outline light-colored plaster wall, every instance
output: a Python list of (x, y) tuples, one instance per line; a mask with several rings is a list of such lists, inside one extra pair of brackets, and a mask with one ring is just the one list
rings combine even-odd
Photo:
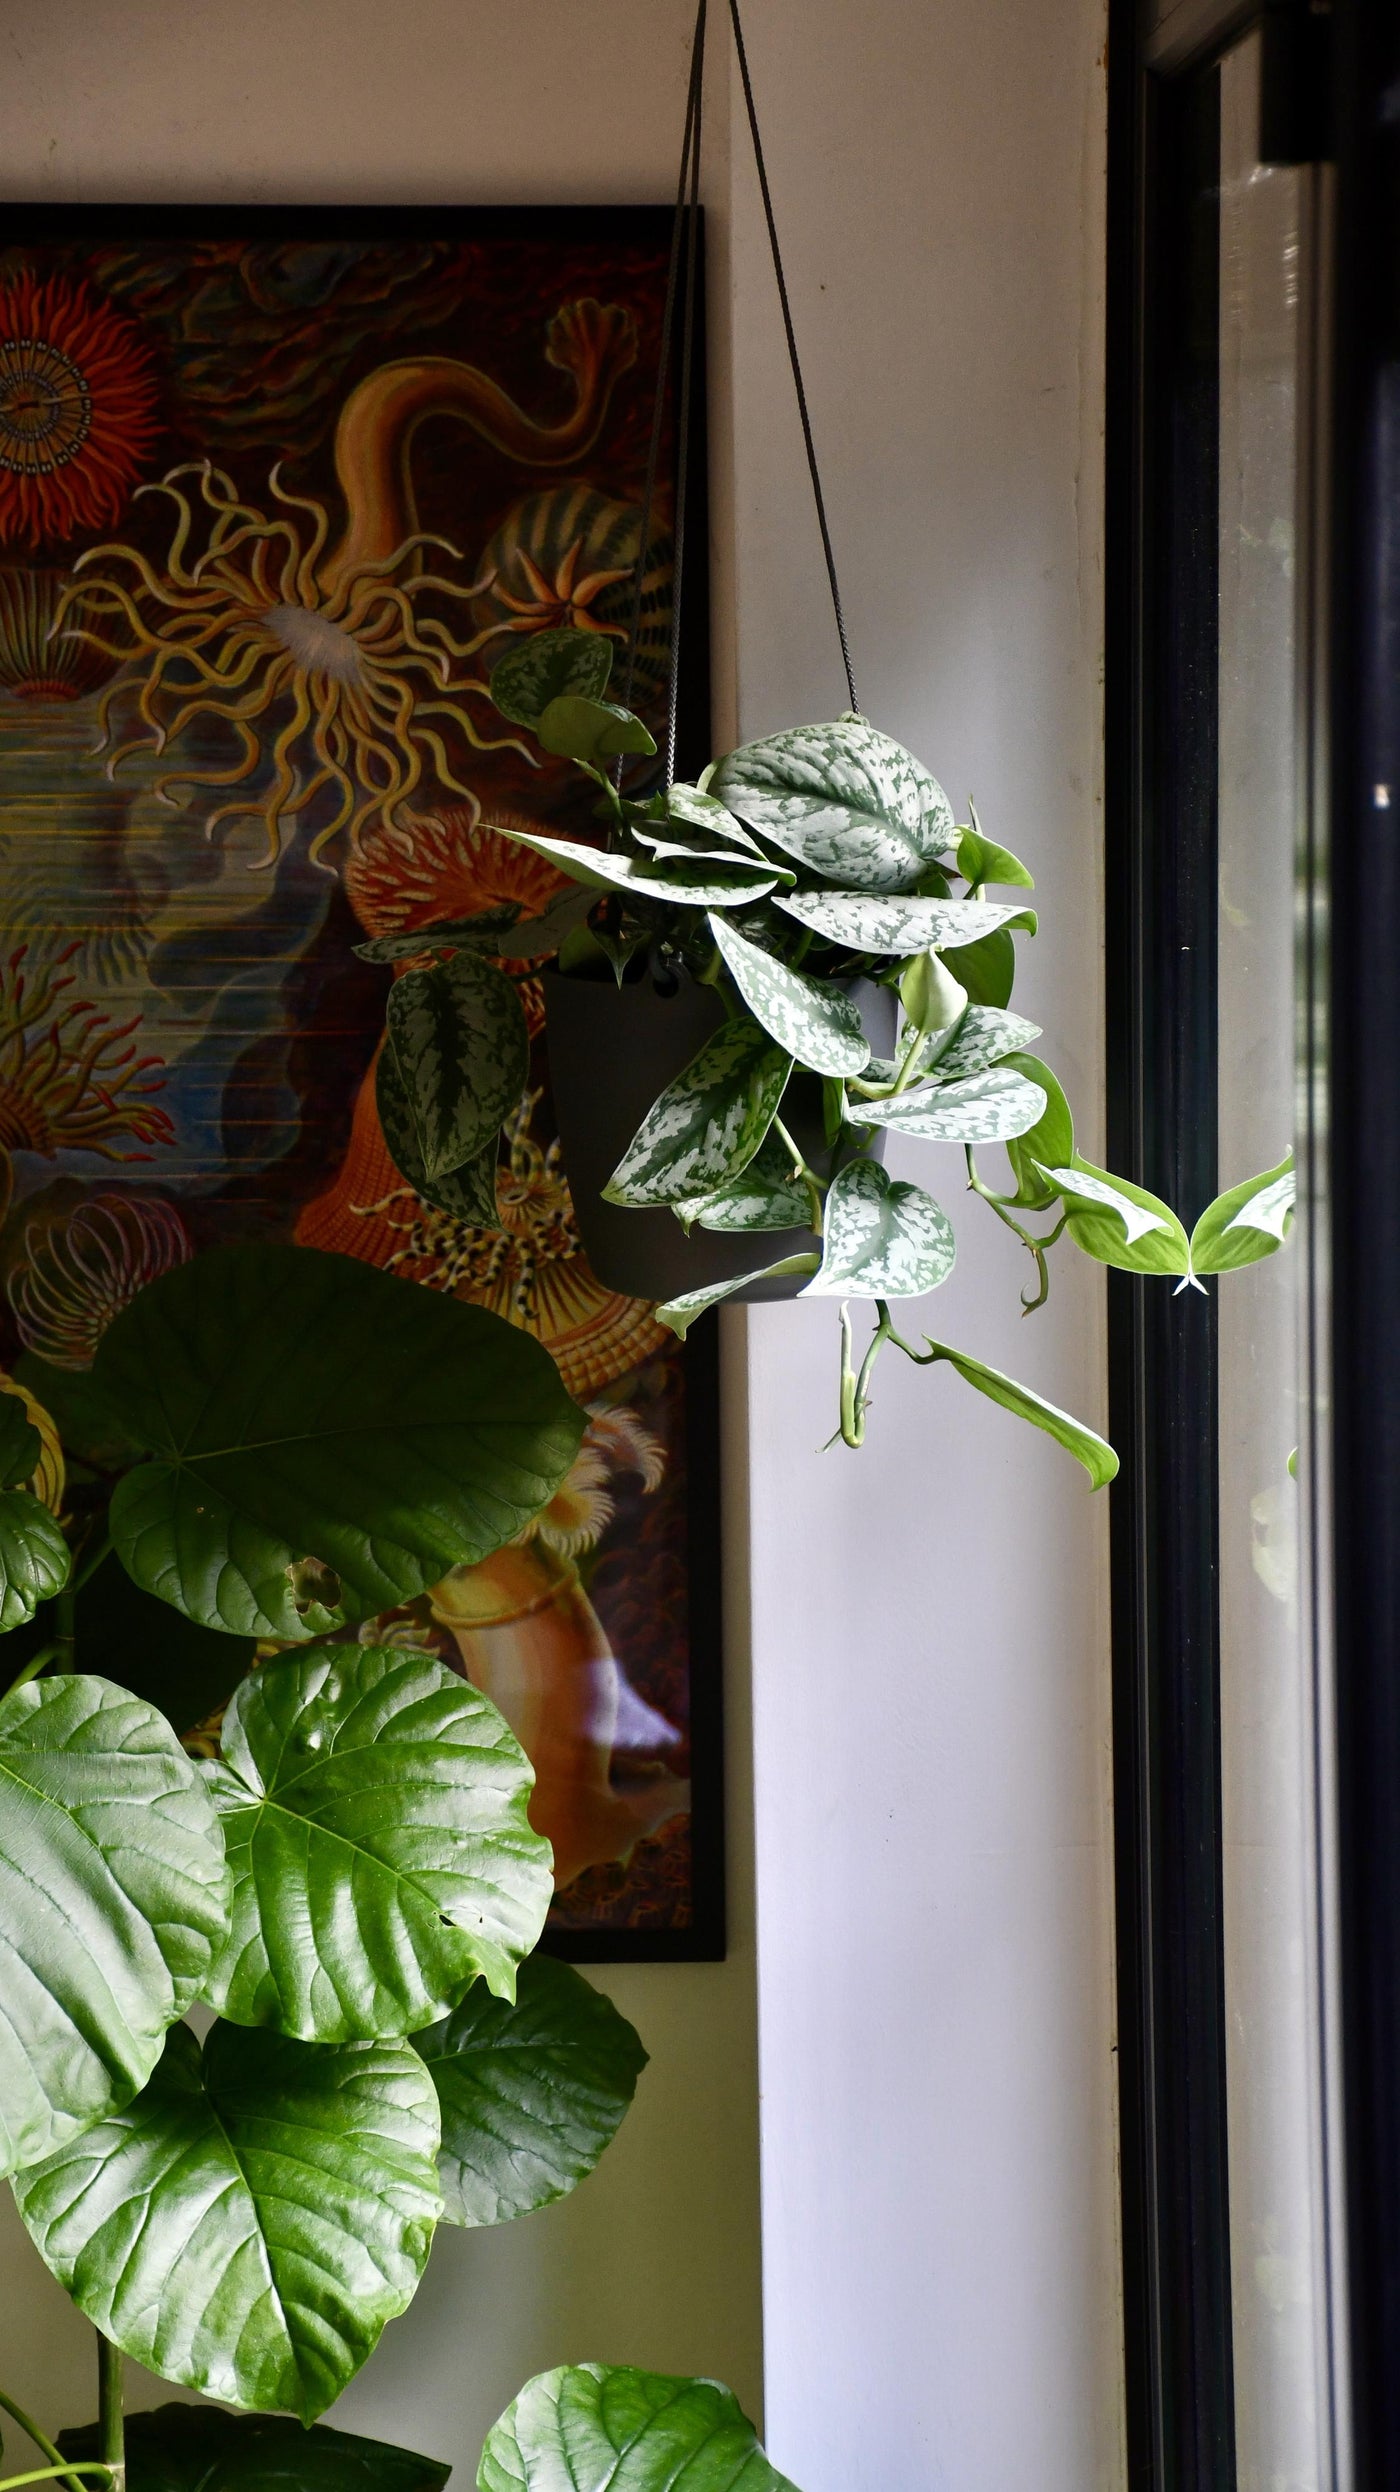
[[(818, 1452), (835, 1416), (834, 1314), (815, 1307), (726, 1317), (732, 1807), (736, 1946), (729, 1965), (602, 1975), (654, 2050), (638, 2111), (579, 2196), (523, 2226), (442, 2241), (413, 2314), (390, 2331), (338, 2417), (473, 2465), (483, 2424), (530, 2368), (584, 2353), (718, 2372), (758, 2411), (760, 2350), (750, 1760), (757, 1782), (757, 1913), (767, 2420), (772, 2453), (807, 2492), (1085, 2492), (1121, 2482), (1113, 2108), (1105, 1517), (1067, 1458), (940, 1374), (883, 1369), (866, 1453)], [(750, 39), (865, 705), (1036, 864), (1048, 913), (1017, 999), (1046, 1025), (1095, 1147), (1101, 1094), (1098, 749), (1103, 0), (749, 0)], [(681, 113), (689, 0), (88, 0), (75, 11), (0, 0), (0, 190), (25, 197), (615, 201), (669, 196)], [(717, 77), (709, 111), (717, 725), (754, 734), (844, 705), (750, 171), (725, 159), (734, 97)], [(938, 1174), (968, 1252), (924, 1320), (1090, 1416), (1103, 1414), (1101, 1285), (1086, 1266), (1059, 1276), (1050, 1314), (1018, 1324), (1019, 1249), (966, 1210), (953, 1163)], [(0, 2370), (53, 2413), (85, 2409), (83, 2330), (25, 2252), (12, 2217), (0, 2232)], [(757, 1701), (750, 1738), (744, 1661), (751, 1636)]]

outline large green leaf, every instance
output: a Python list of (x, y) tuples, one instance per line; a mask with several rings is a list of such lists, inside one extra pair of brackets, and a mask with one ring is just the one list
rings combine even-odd
[(1069, 1211), (1068, 1232), (1081, 1250), (1109, 1266), (1134, 1272), (1187, 1277), (1192, 1269), (1187, 1234), (1170, 1206), (1149, 1191), (1093, 1166), (1076, 1154), (1070, 1165), (1040, 1165), (1040, 1174), (1058, 1193)]
[(793, 970), (728, 926), (721, 915), (712, 912), (707, 920), (725, 964), (751, 1014), (794, 1060), (816, 1071), (836, 1077), (858, 1075), (868, 1062), (870, 1052), (856, 1004), (837, 988)]
[(1015, 947), (1009, 927), (1003, 926), (975, 939), (945, 950), (946, 965), (966, 990), (974, 1003), (988, 1008), (1001, 1009), (1008, 1004), (1013, 990), (1016, 967)]
[(1042, 1173), (1043, 1166), (1072, 1165), (1076, 1156), (1074, 1124), (1068, 1101), (1059, 1081), (1041, 1059), (1017, 1049), (1001, 1061), (1034, 1082), (1044, 1091), (1047, 1104), (1041, 1119), (1026, 1135), (1008, 1140), (1007, 1153), (1016, 1183), (1014, 1202), (1022, 1208), (1047, 1209), (1059, 1200), (1057, 1190)]
[(938, 1287), (952, 1271), (956, 1250), (953, 1229), (941, 1207), (920, 1187), (893, 1179), (874, 1161), (860, 1158), (842, 1171), (827, 1193), (821, 1266), (803, 1296), (860, 1296), (874, 1298), (920, 1296)]
[[(171, 2402), (152, 2410), (128, 2415), (125, 2422), (126, 2492), (441, 2492), (451, 2472), (451, 2465), (390, 2444), (277, 2415), (233, 2415), (208, 2406)], [(98, 2462), (101, 2454), (100, 2425), (92, 2424), (61, 2432), (57, 2445), (69, 2460)]]
[(543, 749), (553, 755), (596, 765), (621, 755), (653, 755), (657, 749), (653, 737), (640, 719), (623, 706), (568, 692), (549, 701), (535, 725), (535, 732)]
[(316, 2047), (220, 2022), (201, 2049), (187, 2026), (173, 2028), (159, 2067), (135, 2101), (15, 2181), (20, 2213), (44, 2260), (79, 2309), (119, 2348), (162, 2376), (239, 2406), (290, 2411), (311, 2422), (333, 2401), (372, 2351), (385, 2324), (408, 2306), (423, 2270), (441, 2207), (435, 2160), (441, 2133), (435, 2091), (422, 2062), (406, 2040)]
[[(0, 1491), (0, 1633), (8, 1632), (32, 1619), (40, 1605), (61, 1591), (68, 1578), (71, 1560), (67, 1542), (58, 1522), (41, 1501), (24, 1488)], [(13, 1398), (0, 1394), (0, 1402)]]
[(864, 721), (852, 718), (794, 729), (738, 748), (711, 768), (705, 788), (768, 841), (814, 871), (859, 891), (895, 892), (912, 889), (929, 863), (949, 848), (955, 835), (952, 810), (942, 788), (915, 756)]
[(607, 634), (594, 630), (565, 627), (532, 633), (518, 642), (491, 669), (489, 679), (491, 697), (499, 712), (511, 722), (535, 728), (552, 702), (566, 696), (579, 696), (596, 701), (605, 693), (613, 662), (613, 646)]
[(515, 984), (500, 969), (471, 951), (463, 951), (430, 968), (406, 971), (392, 986), (387, 1008), (388, 1045), (394, 1056), (408, 1103), (421, 1164), (430, 1182), (493, 1148), (504, 1119), (518, 1104), (529, 1070), (529, 1044), (523, 1008)]
[(531, 2379), (488, 2433), (477, 2473), (478, 2492), (794, 2492), (791, 2484), (772, 2467), (732, 2393), (718, 2383), (590, 2363), (553, 2370)]
[(755, 1021), (737, 1018), (720, 1028), (654, 1102), (604, 1190), (604, 1200), (631, 1206), (664, 1205), (711, 1193), (747, 1167), (770, 1129), (792, 1068), (792, 1059)]
[(1191, 1265), (1196, 1273), (1217, 1273), (1237, 1269), (1276, 1253), (1285, 1240), (1296, 1202), (1296, 1180), (1291, 1150), (1277, 1166), (1248, 1179), (1217, 1197), (1197, 1222), (1190, 1241)]
[(498, 1137), (494, 1133), (474, 1159), (431, 1178), (422, 1160), (417, 1129), (396, 1055), (386, 1040), (379, 1053), (376, 1068), (376, 1107), (385, 1143), (395, 1167), (411, 1189), (426, 1203), (466, 1226), (500, 1228), (497, 1197)]
[(793, 1173), (792, 1155), (771, 1132), (745, 1170), (713, 1194), (676, 1203), (671, 1208), (687, 1228), (694, 1224), (713, 1232), (767, 1232), (811, 1225), (812, 1201), (805, 1183)]
[(200, 1993), (227, 1923), (229, 1882), (221, 1830), (193, 1765), (155, 1709), (100, 1677), (63, 1675), (34, 1680), (0, 1700), (0, 2173), (36, 2162), (132, 2097), (157, 2065), (166, 2029)]
[(550, 860), (577, 882), (589, 888), (622, 892), (639, 897), (695, 907), (746, 905), (794, 879), (786, 870), (754, 859), (752, 866), (707, 866), (704, 857), (638, 861), (626, 855), (558, 837), (499, 826), (499, 834)]
[[(930, 949), (967, 944), (1001, 927), (1019, 913), (1001, 903), (933, 898), (916, 894), (883, 896), (847, 891), (825, 893), (806, 891), (779, 893), (775, 903), (785, 913), (832, 942), (858, 952), (902, 957)], [(947, 957), (957, 977), (956, 957), (951, 951)]]
[(712, 1307), (754, 1282), (798, 1274), (815, 1274), (820, 1264), (820, 1255), (814, 1251), (798, 1253), (761, 1268), (679, 1294), (655, 1309), (657, 1318), (683, 1340), (693, 1324)]
[(442, 2121), (439, 2173), (447, 2222), (488, 2226), (529, 2213), (568, 2193), (593, 2169), (623, 2119), (648, 2056), (631, 2024), (570, 1965), (534, 1955), (521, 1966), (515, 2005), (491, 1997), (478, 1983), (451, 2016), (413, 2038), (437, 2089)]
[(474, 1564), (518, 1531), (556, 1490), (575, 1454), (584, 1423), (541, 1345), (496, 1316), (345, 1258), (291, 1246), (216, 1248), (148, 1285), (105, 1334), (97, 1356), (97, 1379), (131, 1438), (153, 1457), (119, 1482), (110, 1510), (115, 1547), (137, 1582), (205, 1624), (288, 1641), (307, 1640), (348, 1616), (374, 1613), (424, 1592), (456, 1564)]
[(538, 1940), (552, 1893), (551, 1849), (527, 1821), (534, 1773), (497, 1708), (465, 1680), (425, 1654), (390, 1646), (331, 1645), (290, 1653), (247, 1676), (223, 1720), (222, 1761), (204, 1769), (224, 1826), (233, 1885), (231, 1931), (214, 1961), (205, 1994), (225, 2017), (314, 2041), (335, 2042), (411, 2033), (453, 2007), (476, 1976), (507, 2001), (514, 1995), (517, 1960)]
[(967, 1145), (1004, 1139), (1027, 1132), (1039, 1121), (1047, 1104), (1044, 1090), (1017, 1072), (1000, 1064), (961, 1079), (942, 1081), (880, 1101), (851, 1101), (847, 1114), (853, 1123), (874, 1125), (922, 1139), (945, 1140)]
[(974, 1388), (1010, 1412), (1042, 1430), (1073, 1455), (1087, 1471), (1094, 1489), (1104, 1486), (1115, 1477), (1120, 1464), (1112, 1446), (1089, 1427), (1006, 1375), (954, 1348), (928, 1339), (928, 1348), (936, 1361), (946, 1361)]

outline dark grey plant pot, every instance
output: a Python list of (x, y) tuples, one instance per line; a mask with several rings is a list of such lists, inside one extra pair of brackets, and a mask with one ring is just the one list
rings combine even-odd
[[(601, 1193), (648, 1109), (726, 1017), (714, 991), (682, 977), (672, 995), (659, 991), (649, 975), (625, 985), (545, 974), (549, 1066), (564, 1160), (580, 1235), (591, 1266), (603, 1285), (628, 1295), (661, 1301), (812, 1249), (816, 1241), (806, 1228), (728, 1236), (694, 1229), (688, 1238), (670, 1210), (630, 1209), (606, 1203)], [(799, 1069), (788, 1086), (782, 1116), (814, 1169), (825, 1170), (820, 1080)], [(861, 980), (849, 988), (874, 1053), (892, 1055), (896, 1033), (896, 1002), (892, 991)], [(734, 1293), (737, 1300), (764, 1301), (793, 1298), (805, 1284), (805, 1275), (791, 1275), (756, 1283)], [(876, 1135), (875, 1156), (883, 1156), (883, 1132)]]

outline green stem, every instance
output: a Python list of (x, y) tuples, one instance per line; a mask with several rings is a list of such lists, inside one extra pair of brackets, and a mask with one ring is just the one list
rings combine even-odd
[(53, 2470), (70, 2483), (73, 2492), (87, 2492), (81, 2481), (82, 2475), (94, 2471), (92, 2467), (66, 2464), (59, 2450), (23, 2408), (0, 2388), (0, 2407), (27, 2435), (50, 2463)]
[(823, 1233), (824, 1217), (824, 1195), (821, 1181), (808, 1164), (787, 1127), (775, 1115), (772, 1130), (779, 1143), (791, 1155), (793, 1175), (801, 1179), (808, 1193), (811, 1212), (811, 1227), (814, 1234), (820, 1237)]
[(104, 2492), (110, 2492), (112, 2470), (98, 2461), (76, 2463), (71, 2466), (63, 2463), (0, 2478), (0, 2492), (17, 2492), (17, 2488), (58, 2478), (75, 2486), (75, 2492), (83, 2492), (76, 2479), (86, 2476), (99, 2478)]
[(99, 2422), (99, 2456), (110, 2472), (110, 2492), (124, 2492), (125, 2476), (123, 2393), (123, 2360), (120, 2350), (100, 2332), (96, 2330), (98, 2353)]
[(852, 1449), (859, 1449), (864, 1441), (866, 1416), (870, 1401), (869, 1386), (876, 1360), (886, 1340), (897, 1339), (887, 1303), (880, 1299), (876, 1302), (877, 1324), (857, 1372), (852, 1357), (852, 1331), (848, 1303), (843, 1301), (840, 1312), (842, 1355), (840, 1397), (841, 1422), (839, 1432), (842, 1442)]
[(12, 1681), (6, 1693), (16, 1692), (40, 1674), (62, 1649), (57, 1642), (50, 1642), (39, 1649), (22, 1668)]
[(112, 1550), (111, 1531), (104, 1526), (89, 1550), (85, 1548), (81, 1566), (66, 1588), (75, 1598), (96, 1573)]
[(981, 1180), (977, 1173), (971, 1146), (965, 1149), (969, 1187), (992, 1208), (996, 1215), (1017, 1237), (1032, 1256), (1037, 1268), (1038, 1286), (1035, 1295), (1028, 1297), (1023, 1291), (1021, 1301), (1024, 1315), (1036, 1311), (1047, 1302), (1049, 1293), (1048, 1250), (1056, 1243), (1063, 1232), (1069, 1215), (1067, 1210), (1052, 1231), (1042, 1237), (1031, 1232), (1012, 1216), (1005, 1198), (999, 1196)]

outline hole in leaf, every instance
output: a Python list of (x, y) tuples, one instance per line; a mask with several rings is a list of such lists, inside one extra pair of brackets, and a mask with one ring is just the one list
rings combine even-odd
[(306, 1556), (289, 1563), (284, 1570), (291, 1589), (293, 1605), (299, 1615), (303, 1616), (315, 1605), (332, 1611), (338, 1607), (341, 1596), (341, 1579), (334, 1569), (315, 1556)]

